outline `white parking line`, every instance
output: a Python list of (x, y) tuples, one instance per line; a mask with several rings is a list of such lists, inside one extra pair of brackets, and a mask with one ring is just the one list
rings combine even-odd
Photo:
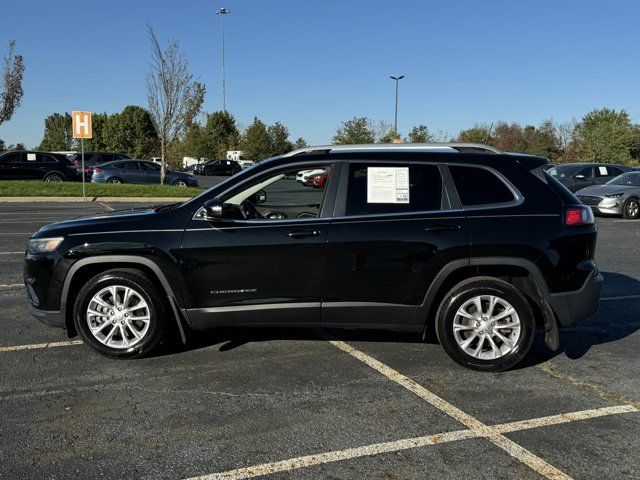
[[(194, 477), (186, 480), (239, 480), (281, 472), (286, 472), (322, 464), (375, 455), (441, 444), (473, 438), (483, 438), (502, 434), (589, 419), (625, 413), (639, 412), (635, 407), (626, 405), (587, 410), (502, 424), (491, 426), (486, 426), (482, 429), (473, 429), (461, 430), (405, 439), (310, 455), (217, 473)], [(563, 477), (550, 477), (552, 478), (570, 478), (562, 473)], [(518, 449), (524, 449), (518, 445)]]
[(53, 342), (45, 343), (33, 344), (29, 344), (9, 346), (0, 346), (0, 353), (16, 351), (24, 350), (41, 349), (45, 349), (59, 347), (69, 346), (82, 344), (82, 341), (78, 340), (70, 340), (68, 341)]
[(640, 298), (640, 294), (636, 294), (636, 295), (613, 296), (614, 297), (601, 297), (600, 301), (618, 300), (631, 299), (635, 299)]
[(109, 211), (114, 211), (115, 209), (108, 204), (104, 202), (100, 201), (98, 203), (103, 207)]
[(24, 284), (19, 283), (17, 284), (0, 284), (0, 289), (11, 289), (15, 288), (24, 287)]
[(0, 252), (0, 255), (8, 255), (23, 254), (26, 252), (22, 251), (11, 251), (9, 252)]
[(402, 386), (427, 402), (457, 420), (461, 423), (473, 430), (479, 430), (481, 434), (495, 445), (501, 448), (514, 457), (527, 465), (538, 474), (550, 479), (561, 479), (566, 480), (572, 478), (567, 475), (544, 460), (506, 437), (492, 430), (479, 420), (461, 410), (397, 371), (346, 343), (341, 341), (330, 340), (330, 343), (340, 349), (374, 369), (388, 378)]

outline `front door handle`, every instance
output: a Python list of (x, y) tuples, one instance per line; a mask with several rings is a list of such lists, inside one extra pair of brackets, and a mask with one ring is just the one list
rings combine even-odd
[(290, 238), (303, 238), (320, 235), (321, 232), (317, 230), (294, 230), (294, 231), (287, 233), (286, 236)]
[(435, 225), (430, 225), (424, 228), (424, 231), (430, 233), (434, 233), (438, 234), (443, 233), (449, 233), (458, 231), (461, 229), (461, 225), (441, 224), (433, 224)]

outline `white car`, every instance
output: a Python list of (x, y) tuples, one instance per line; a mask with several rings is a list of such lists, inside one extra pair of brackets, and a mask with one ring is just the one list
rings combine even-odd
[(296, 181), (300, 182), (307, 186), (311, 184), (308, 182), (308, 178), (313, 175), (323, 173), (327, 170), (325, 169), (314, 169), (312, 170), (305, 170), (298, 172), (297, 176), (296, 177)]

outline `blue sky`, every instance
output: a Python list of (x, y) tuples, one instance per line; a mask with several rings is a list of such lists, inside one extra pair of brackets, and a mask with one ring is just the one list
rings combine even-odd
[(640, 121), (640, 31), (637, 27), (640, 7), (638, 0), (513, 0), (367, 1), (190, 0), (181, 2), (164, 0), (57, 0), (7, 1), (2, 5), (1, 52), (9, 39), (14, 39), (26, 62), (23, 104), (11, 121), (0, 126), (0, 138), (9, 143), (21, 142), (35, 147), (42, 137), (44, 117), (53, 112), (80, 110), (116, 112), (129, 104), (146, 105), (144, 76), (151, 55), (144, 25), (152, 24), (161, 40), (177, 38), (188, 56), (193, 74), (207, 85), (206, 112), (221, 108), (220, 17), (214, 11), (222, 5), (233, 11), (226, 18), (227, 107), (245, 127), (256, 115), (267, 122), (282, 121), (294, 137), (302, 136), (313, 144), (328, 143), (340, 122), (356, 115), (393, 122), (393, 83), (387, 76), (405, 74), (400, 86), (399, 131), (405, 134), (414, 124), (426, 123), (432, 131), (455, 133), (478, 122), (511, 121), (536, 124), (547, 117), (562, 122), (602, 106), (627, 109), (635, 121)]

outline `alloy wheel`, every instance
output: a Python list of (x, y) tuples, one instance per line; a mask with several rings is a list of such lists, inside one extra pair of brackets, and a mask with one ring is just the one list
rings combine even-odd
[(628, 217), (632, 218), (636, 218), (638, 215), (640, 211), (640, 206), (638, 202), (634, 200), (631, 200), (627, 203), (626, 208), (626, 212)]
[(62, 179), (59, 175), (54, 175), (56, 174), (46, 177), (45, 181), (48, 182), (60, 182), (64, 181)]
[(121, 285), (111, 285), (100, 290), (91, 298), (86, 311), (86, 319), (90, 332), (100, 343), (115, 349), (128, 349), (140, 343), (148, 332), (151, 320), (151, 314), (149, 306), (141, 294), (133, 288)]
[(518, 314), (511, 304), (502, 298), (492, 295), (480, 295), (472, 298), (463, 303), (457, 311), (453, 323), (453, 331), (455, 340), (460, 348), (470, 356), (483, 360), (493, 360), (504, 356), (516, 348), (521, 334), (521, 324)]

